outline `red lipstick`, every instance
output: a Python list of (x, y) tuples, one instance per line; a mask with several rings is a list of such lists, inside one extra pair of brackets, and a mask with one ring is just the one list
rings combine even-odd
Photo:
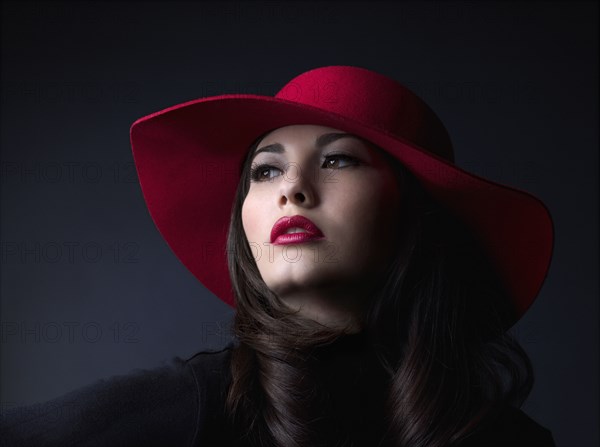
[[(271, 232), (271, 243), (277, 245), (300, 243), (322, 239), (324, 238), (324, 236), (320, 229), (311, 221), (306, 217), (299, 215), (293, 216), (285, 216), (279, 219), (274, 225)], [(304, 230), (303, 232), (289, 233), (285, 232), (292, 228)]]

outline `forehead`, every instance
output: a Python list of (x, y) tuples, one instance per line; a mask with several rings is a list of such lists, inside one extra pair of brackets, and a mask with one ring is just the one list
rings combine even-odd
[(266, 144), (274, 142), (281, 142), (278, 140), (301, 139), (310, 139), (314, 140), (314, 137), (324, 133), (336, 132), (337, 133), (346, 133), (342, 130), (326, 126), (307, 124), (300, 124), (298, 125), (290, 125), (281, 127), (271, 131), (261, 139), (260, 144)]

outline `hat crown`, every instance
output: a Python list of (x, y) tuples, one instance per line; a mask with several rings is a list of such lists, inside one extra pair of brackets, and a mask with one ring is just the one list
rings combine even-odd
[(407, 141), (447, 160), (453, 162), (454, 158), (451, 141), (445, 126), (429, 106), (415, 94), (397, 81), (367, 69), (353, 66), (328, 66), (307, 71), (293, 78), (274, 97), (311, 106), (352, 119)]

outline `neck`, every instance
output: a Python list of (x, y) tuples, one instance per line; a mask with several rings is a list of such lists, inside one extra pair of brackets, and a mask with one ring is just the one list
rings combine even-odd
[(321, 287), (317, 290), (303, 287), (278, 293), (285, 305), (297, 312), (299, 316), (310, 319), (330, 328), (339, 330), (347, 334), (355, 334), (362, 331), (364, 324), (363, 320), (367, 310), (367, 300), (364, 298), (370, 295), (361, 289), (352, 291), (339, 289), (333, 290)]

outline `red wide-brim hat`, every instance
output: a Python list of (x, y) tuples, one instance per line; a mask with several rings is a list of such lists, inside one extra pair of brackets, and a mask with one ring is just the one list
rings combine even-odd
[(527, 192), (491, 181), (468, 172), (455, 165), (452, 146), (444, 125), (426, 103), (404, 86), (392, 79), (367, 69), (353, 66), (326, 66), (307, 71), (290, 80), (274, 97), (250, 94), (229, 94), (202, 98), (174, 106), (138, 119), (131, 127), (130, 134), (134, 159), (144, 197), (155, 224), (175, 254), (202, 284), (228, 305), (236, 307), (227, 266), (226, 241), (234, 197), (239, 180), (242, 160), (255, 139), (266, 132), (284, 126), (298, 124), (316, 124), (335, 128), (365, 138), (388, 152), (406, 166), (433, 197), (440, 201), (472, 229), (489, 256), (508, 289), (514, 309), (513, 325), (533, 303), (547, 275), (554, 245), (554, 231), (551, 215), (542, 201)]

